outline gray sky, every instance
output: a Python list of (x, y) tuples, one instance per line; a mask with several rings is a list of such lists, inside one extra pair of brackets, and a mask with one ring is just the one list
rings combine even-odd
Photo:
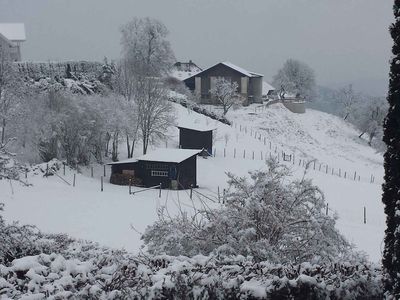
[(214, 63), (227, 60), (252, 71), (265, 74), (265, 79), (270, 80), (287, 58), (299, 59), (310, 65), (316, 72), (318, 84), (335, 87), (348, 83), (354, 83), (357, 88), (376, 94), (384, 93), (387, 85), (391, 43), (388, 28), (392, 20), (392, 0), (192, 0), (13, 0), (0, 0), (0, 22), (25, 22), (27, 34), (27, 40), (23, 47), (23, 59), (28, 60), (99, 60), (106, 56), (110, 58), (118, 58), (120, 54), (120, 26), (135, 16), (142, 17), (147, 16), (159, 19), (167, 26), (170, 32), (169, 37), (177, 59), (181, 61), (191, 59), (202, 67), (206, 67)]

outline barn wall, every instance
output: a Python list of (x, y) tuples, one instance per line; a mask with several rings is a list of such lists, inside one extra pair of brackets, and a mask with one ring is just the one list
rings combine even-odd
[(197, 165), (196, 167), (197, 161), (197, 156), (192, 156), (192, 157), (182, 162), (178, 165), (178, 173), (179, 189), (189, 189), (191, 186), (196, 187), (197, 185)]
[(179, 144), (182, 149), (198, 149), (200, 150), (204, 148), (208, 150), (211, 154), (212, 148), (212, 131), (201, 132), (184, 128), (179, 128), (180, 135), (179, 136)]

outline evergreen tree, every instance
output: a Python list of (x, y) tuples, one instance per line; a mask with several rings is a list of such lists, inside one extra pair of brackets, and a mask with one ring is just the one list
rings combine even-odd
[(395, 21), (390, 28), (390, 32), (394, 42), (392, 50), (393, 56), (391, 63), (390, 70), (389, 92), (388, 96), (389, 108), (384, 125), (384, 135), (383, 139), (387, 146), (387, 150), (384, 156), (385, 178), (385, 182), (383, 186), (383, 196), (382, 200), (385, 206), (386, 221), (387, 227), (385, 233), (385, 247), (383, 257), (383, 265), (385, 274), (384, 279), (384, 285), (387, 299), (400, 299), (400, 201), (400, 0), (395, 0), (393, 9), (395, 18)]

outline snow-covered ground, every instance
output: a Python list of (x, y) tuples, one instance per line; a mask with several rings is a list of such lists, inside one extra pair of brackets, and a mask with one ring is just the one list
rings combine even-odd
[[(316, 158), (316, 163), (310, 163), (306, 176), (310, 177), (324, 191), (331, 215), (337, 211), (339, 218), (337, 225), (341, 232), (361, 250), (367, 252), (373, 261), (380, 260), (384, 226), (383, 206), (380, 199), (383, 170), (381, 157), (362, 140), (357, 138), (357, 131), (347, 123), (334, 116), (314, 110), (307, 110), (306, 114), (300, 115), (291, 113), (279, 104), (263, 108), (254, 105), (229, 112), (227, 117), (234, 122), (232, 126), (228, 126), (174, 104), (177, 112), (177, 123), (192, 123), (200, 126), (217, 127), (215, 141), (215, 157), (197, 159), (198, 165), (198, 183), (201, 187), (194, 192), (193, 202), (189, 197), (188, 191), (173, 191), (163, 190), (160, 199), (157, 191), (151, 190), (129, 196), (128, 188), (109, 184), (107, 178), (104, 187), (104, 192), (100, 192), (100, 177), (103, 171), (101, 166), (95, 166), (94, 178), (90, 177), (89, 168), (76, 176), (76, 187), (69, 186), (55, 175), (45, 179), (39, 174), (28, 173), (28, 181), (34, 185), (30, 187), (22, 187), (14, 183), (12, 189), (9, 182), (0, 181), (0, 201), (6, 204), (4, 215), (8, 221), (16, 220), (35, 225), (46, 232), (65, 232), (75, 237), (93, 240), (112, 247), (123, 248), (133, 251), (138, 251), (140, 247), (140, 233), (157, 218), (157, 211), (161, 206), (166, 205), (171, 215), (181, 209), (203, 205), (218, 206), (218, 189), (221, 194), (227, 186), (225, 172), (232, 172), (238, 175), (246, 175), (248, 171), (266, 167), (264, 161), (267, 156), (279, 157), (282, 162), (282, 152), (292, 156), (292, 160), (283, 162), (292, 169), (294, 176), (303, 176), (305, 170), (304, 163)], [(178, 130), (173, 128), (167, 146), (171, 148), (178, 148)], [(72, 183), (73, 171), (67, 169), (65, 179)], [(368, 223), (364, 224), (364, 206)], [(141, 155), (139, 145), (136, 155)], [(165, 147), (167, 143), (163, 142), (159, 147)], [(121, 153), (121, 160), (126, 157)], [(107, 176), (111, 172), (107, 168)], [(208, 198), (200, 197), (200, 193)]]

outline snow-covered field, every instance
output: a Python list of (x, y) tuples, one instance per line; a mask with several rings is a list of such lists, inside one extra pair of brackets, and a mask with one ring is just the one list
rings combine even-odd
[[(216, 156), (205, 159), (198, 157), (198, 183), (200, 187), (194, 194), (193, 201), (190, 200), (188, 191), (173, 191), (163, 190), (160, 199), (157, 191), (151, 190), (129, 196), (128, 188), (109, 184), (106, 180), (103, 192), (100, 192), (100, 177), (103, 171), (101, 166), (95, 166), (94, 178), (90, 178), (90, 169), (83, 170), (82, 174), (77, 174), (75, 187), (70, 186), (54, 175), (44, 179), (41, 174), (28, 173), (28, 182), (32, 183), (33, 187), (22, 187), (14, 183), (11, 189), (10, 182), (0, 181), (0, 201), (6, 204), (4, 215), (8, 221), (14, 220), (36, 225), (41, 229), (48, 232), (65, 232), (75, 237), (93, 240), (112, 247), (123, 248), (132, 251), (138, 251), (141, 245), (140, 233), (157, 218), (157, 211), (161, 206), (166, 205), (171, 215), (179, 210), (202, 205), (199, 193), (207, 196), (206, 205), (217, 206), (218, 189), (221, 195), (227, 186), (225, 172), (232, 172), (239, 175), (246, 175), (248, 171), (266, 167), (264, 161), (267, 156), (279, 157), (282, 162), (282, 151), (296, 159), (284, 163), (292, 169), (294, 176), (303, 176), (305, 170), (304, 163), (316, 158), (316, 163), (310, 163), (306, 176), (311, 178), (324, 191), (329, 207), (329, 214), (337, 212), (339, 219), (337, 225), (341, 232), (361, 250), (367, 252), (373, 261), (380, 260), (384, 226), (383, 206), (380, 199), (383, 170), (381, 157), (362, 140), (357, 138), (357, 133), (354, 128), (337, 117), (317, 111), (309, 110), (303, 115), (293, 114), (278, 104), (267, 108), (252, 106), (229, 112), (227, 117), (234, 122), (232, 127), (225, 125), (175, 104), (178, 124), (191, 122), (201, 126), (216, 126), (215, 150)], [(178, 145), (178, 130), (173, 128), (167, 146), (175, 149)], [(73, 171), (67, 170), (65, 179), (72, 183)], [(363, 221), (364, 206), (366, 210), (367, 224)], [(165, 141), (159, 147), (166, 147)], [(371, 184), (371, 174), (375, 180)], [(141, 154), (139, 145), (137, 154)], [(126, 157), (121, 153), (121, 160)], [(107, 176), (111, 172), (107, 168)]]

